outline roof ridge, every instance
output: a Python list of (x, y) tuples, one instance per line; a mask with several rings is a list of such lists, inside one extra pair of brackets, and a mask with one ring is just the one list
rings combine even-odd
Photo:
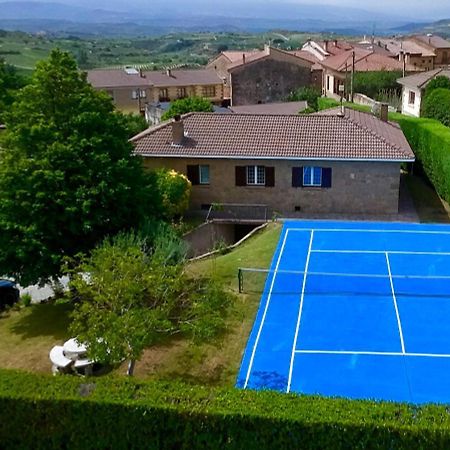
[(143, 131), (129, 139), (129, 142), (134, 142), (148, 135), (150, 135), (157, 131), (166, 127), (172, 122), (170, 121), (164, 121), (157, 125), (152, 126)]

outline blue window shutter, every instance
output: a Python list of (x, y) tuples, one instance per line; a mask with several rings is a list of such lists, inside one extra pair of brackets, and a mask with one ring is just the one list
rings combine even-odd
[(303, 167), (293, 167), (292, 170), (292, 187), (303, 187)]
[(332, 169), (330, 168), (322, 168), (322, 183), (321, 187), (326, 188), (331, 188), (332, 184)]

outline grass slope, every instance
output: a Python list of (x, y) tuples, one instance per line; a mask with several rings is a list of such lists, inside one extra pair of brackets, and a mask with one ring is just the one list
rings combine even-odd
[[(248, 294), (238, 294), (237, 269), (241, 266), (268, 268), (279, 237), (281, 224), (271, 224), (242, 245), (230, 253), (191, 263), (186, 268), (193, 277), (202, 276), (213, 276), (220, 283), (236, 295), (236, 302), (227, 321), (227, 331), (212, 342), (198, 344), (186, 339), (175, 337), (164, 345), (153, 347), (146, 350), (141, 361), (137, 362), (135, 374), (139, 378), (176, 379), (214, 385), (233, 386), (244, 350), (260, 300), (260, 289), (254, 289)], [(61, 345), (68, 337), (69, 315), (72, 307), (67, 304), (41, 304), (7, 312), (0, 316), (0, 368), (17, 369), (35, 372), (50, 372), (51, 365), (47, 355), (54, 344)], [(116, 369), (115, 374), (124, 375), (126, 371), (125, 365)]]

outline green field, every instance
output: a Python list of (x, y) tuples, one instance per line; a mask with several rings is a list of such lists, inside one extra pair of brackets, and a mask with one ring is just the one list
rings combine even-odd
[(27, 71), (33, 70), (37, 61), (45, 58), (53, 48), (59, 48), (73, 53), (82, 69), (106, 67), (121, 67), (127, 65), (138, 65), (150, 69), (159, 70), (166, 67), (193, 67), (204, 66), (212, 58), (223, 50), (241, 50), (262, 49), (266, 43), (285, 49), (297, 49), (310, 37), (318, 39), (321, 35), (315, 35), (298, 33), (272, 32), (258, 34), (236, 33), (197, 33), (183, 34), (177, 33), (156, 37), (124, 38), (80, 38), (72, 35), (64, 38), (18, 32), (10, 32), (0, 31), (0, 57), (5, 59), (7, 63), (11, 64), (22, 70)]

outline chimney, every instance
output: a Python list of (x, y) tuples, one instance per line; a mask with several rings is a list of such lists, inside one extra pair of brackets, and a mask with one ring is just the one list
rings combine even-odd
[(177, 146), (181, 146), (183, 142), (184, 136), (184, 124), (182, 120), (180, 115), (176, 115), (173, 122), (172, 123), (172, 145)]
[(141, 67), (139, 70), (139, 74), (141, 78), (145, 78), (145, 75)]
[(167, 68), (166, 71), (166, 73), (168, 77), (172, 77), (172, 72), (170, 68)]
[(242, 55), (243, 64), (247, 63), (246, 62), (246, 57), (244, 52)]
[(264, 51), (266, 55), (270, 55), (270, 45), (266, 44), (264, 46)]
[(388, 122), (388, 104), (386, 103), (381, 103), (380, 108), (380, 119), (384, 122)]
[(333, 41), (335, 47), (337, 47), (338, 43), (338, 41), (336, 40)]
[(324, 43), (325, 51), (328, 52), (328, 45), (329, 41), (328, 40), (324, 40)]

